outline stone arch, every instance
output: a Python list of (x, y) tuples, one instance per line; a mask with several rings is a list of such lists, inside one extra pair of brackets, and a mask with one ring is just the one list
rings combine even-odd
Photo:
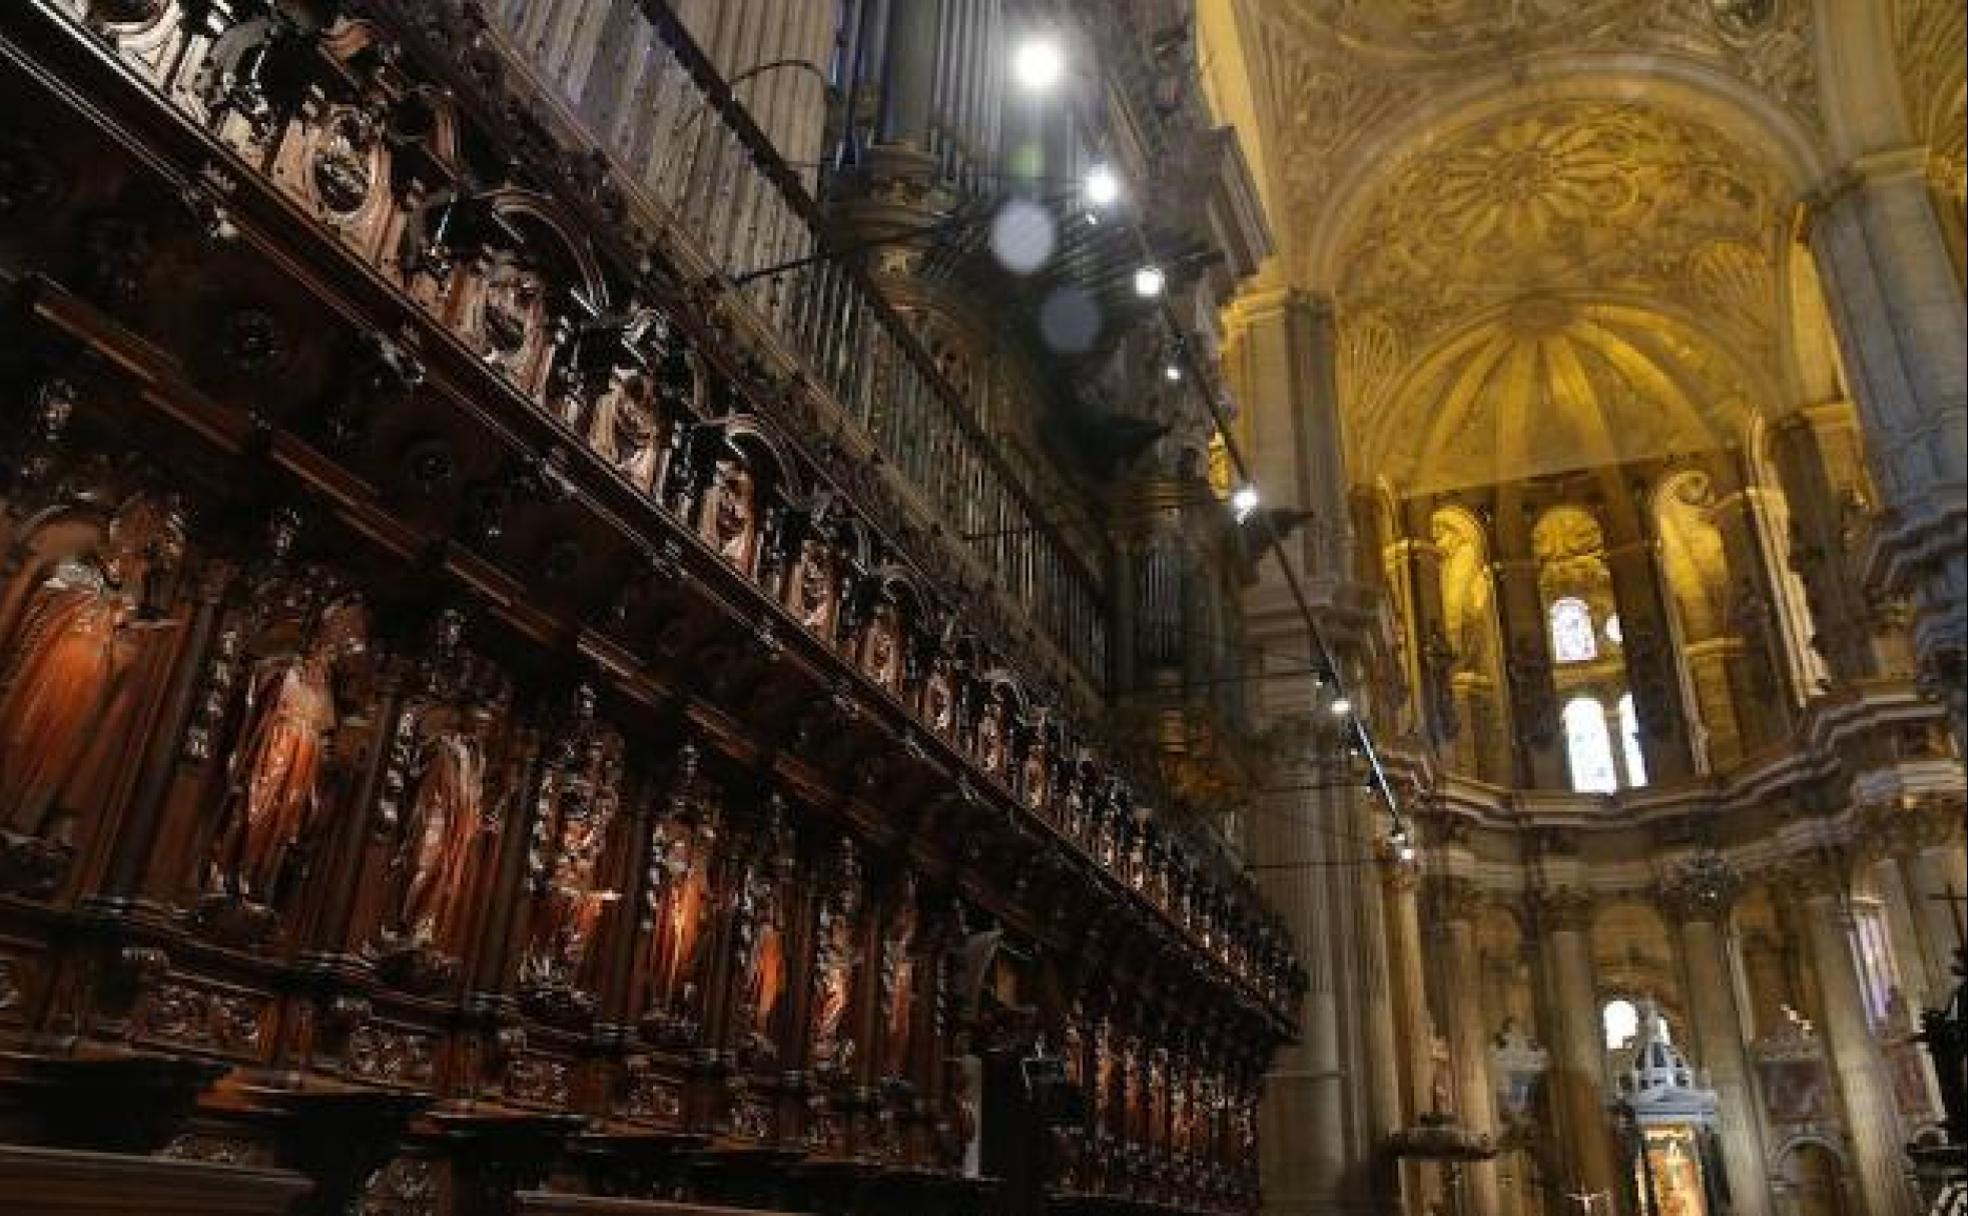
[(1772, 98), (1745, 83), (1699, 63), (1671, 57), (1634, 54), (1573, 54), (1540, 58), (1481, 73), (1427, 95), (1395, 121), (1383, 124), (1379, 135), (1356, 146), (1339, 172), (1323, 212), (1326, 221), (1303, 235), (1302, 280), (1312, 287), (1343, 284), (1339, 263), (1342, 242), (1381, 193), (1401, 159), (1414, 150), (1436, 145), (1444, 128), (1469, 126), (1508, 112), (1568, 101), (1595, 99), (1631, 103), (1642, 96), (1652, 105), (1703, 119), (1723, 136), (1764, 153), (1791, 193), (1800, 194), (1822, 182), (1830, 167), (1819, 137)]

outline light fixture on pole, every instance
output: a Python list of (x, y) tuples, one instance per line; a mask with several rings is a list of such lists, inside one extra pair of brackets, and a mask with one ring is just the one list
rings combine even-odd
[(1255, 486), (1247, 483), (1237, 488), (1231, 496), (1230, 504), (1238, 522), (1243, 523), (1256, 511), (1260, 503), (1260, 497)]
[(1178, 363), (1171, 361), (1165, 365), (1164, 372), (1165, 379), (1170, 382), (1180, 382), (1183, 377), (1182, 369)]
[(1122, 193), (1121, 180), (1112, 167), (1103, 162), (1088, 169), (1083, 182), (1083, 190), (1086, 201), (1095, 208), (1104, 209), (1119, 201)]
[(1354, 706), (1352, 700), (1343, 694), (1333, 697), (1328, 707), (1332, 715), (1336, 717), (1347, 717), (1353, 712)]
[(1010, 66), (1013, 77), (1020, 86), (1036, 92), (1043, 92), (1053, 87), (1065, 73), (1065, 63), (1063, 51), (1055, 40), (1044, 36), (1033, 36), (1018, 45), (1013, 53)]
[(1166, 279), (1164, 272), (1157, 266), (1144, 266), (1134, 272), (1133, 285), (1136, 295), (1145, 299), (1158, 298), (1164, 290)]

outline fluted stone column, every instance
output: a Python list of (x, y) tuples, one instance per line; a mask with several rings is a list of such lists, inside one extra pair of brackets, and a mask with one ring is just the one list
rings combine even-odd
[[(1382, 867), (1386, 895), (1390, 964), (1395, 983), (1396, 1025), (1404, 1096), (1404, 1124), (1412, 1127), (1429, 1108), (1432, 1079), (1431, 1041), (1433, 1032), (1428, 1015), (1424, 951), (1417, 893), (1419, 873), (1416, 863), (1385, 856)], [(1432, 1164), (1410, 1161), (1403, 1170), (1408, 1212), (1429, 1213), (1441, 1197), (1440, 1171)]]
[(1952, 972), (1956, 953), (1963, 943), (1958, 909), (1947, 897), (1968, 895), (1968, 853), (1963, 850), (1964, 810), (1960, 795), (1927, 797), (1869, 808), (1859, 818), (1858, 833), (1874, 866), (1874, 878), (1886, 903), (1905, 995), (1917, 1007), (1942, 1007), (1958, 983)]
[[(1495, 1139), (1498, 1131), (1494, 1081), (1491, 1074), (1490, 1032), (1484, 1021), (1481, 972), (1476, 923), (1483, 901), (1481, 891), (1467, 879), (1444, 877), (1430, 882), (1430, 905), (1444, 938), (1442, 1002), (1455, 1072), (1455, 1097), (1460, 1121), (1468, 1131)], [(1467, 1206), (1463, 1216), (1499, 1216), (1501, 1203), (1495, 1162), (1473, 1162), (1462, 1168)]]
[(1928, 190), (1925, 148), (1861, 148), (1849, 167), (1811, 201), (1809, 237), (1866, 434), (1868, 457), (1888, 512), (1878, 523), (1867, 583), (1912, 599), (1914, 646), (1927, 687), (1946, 701), (1956, 741), (1968, 751), (1968, 314)]
[(1678, 930), (1692, 1017), (1695, 1063), (1705, 1070), (1718, 1097), (1718, 1133), (1734, 1216), (1769, 1216), (1771, 1201), (1758, 1096), (1744, 1042), (1744, 1018), (1737, 1006), (1726, 934), (1730, 911), (1743, 883), (1739, 875), (1718, 858), (1688, 862), (1671, 873), (1659, 892), (1666, 919)]
[[(1385, 826), (1370, 794), (1336, 775), (1350, 771), (1337, 721), (1323, 711), (1310, 678), (1256, 680), (1255, 728), (1296, 730), (1303, 738), (1291, 749), (1308, 761), (1273, 778), (1286, 792), (1265, 797), (1252, 824), (1252, 859), (1266, 894), (1290, 923), (1310, 981), (1299, 1042), (1280, 1053), (1265, 1084), (1262, 1149), (1265, 1211), (1278, 1214), (1387, 1213), (1400, 1202), (1386, 1141), (1400, 1121), (1401, 1101), (1386, 923), (1379, 879), (1358, 863), (1366, 844)], [(1316, 513), (1288, 546), (1316, 605), (1367, 602), (1354, 577), (1336, 389), (1333, 322), (1329, 300), (1274, 286), (1247, 291), (1229, 310), (1223, 365), (1250, 428), (1245, 443), (1267, 506), (1304, 508)], [(1307, 654), (1307, 628), (1272, 562), (1245, 596), (1246, 639), (1255, 651), (1282, 657)]]
[(1566, 1184), (1588, 1192), (1604, 1192), (1618, 1208), (1624, 1191), (1608, 1106), (1604, 1033), (1598, 1002), (1589, 935), (1593, 906), (1590, 895), (1578, 889), (1566, 887), (1541, 892), (1535, 904), (1544, 938), (1543, 958), (1550, 969), (1549, 985), (1556, 1004), (1557, 1026), (1553, 1041), (1548, 1079), (1556, 1099), (1554, 1106), (1575, 1175)]
[(1779, 887), (1796, 893), (1801, 899), (1806, 940), (1819, 990), (1820, 1026), (1841, 1100), (1865, 1212), (1870, 1216), (1912, 1216), (1917, 1208), (1905, 1174), (1902, 1132), (1890, 1076), (1870, 1026), (1854, 952), (1842, 855), (1793, 864), (1782, 872)]

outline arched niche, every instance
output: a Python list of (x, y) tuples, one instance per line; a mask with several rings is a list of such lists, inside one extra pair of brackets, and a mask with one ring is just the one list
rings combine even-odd
[(1610, 903), (1594, 917), (1590, 933), (1600, 1005), (1609, 999), (1654, 1000), (1677, 1031), (1685, 1026), (1686, 1000), (1666, 924), (1654, 904), (1635, 898)]
[(1663, 595), (1670, 608), (1670, 629), (1686, 701), (1694, 708), (1695, 728), (1690, 733), (1699, 768), (1730, 768), (1742, 758), (1745, 750), (1734, 685), (1737, 669), (1746, 661), (1745, 643), (1727, 545), (1714, 520), (1716, 493), (1709, 474), (1700, 470), (1682, 470), (1663, 479), (1652, 498)]
[(1500, 624), (1497, 591), (1487, 536), (1481, 521), (1466, 508), (1446, 507), (1434, 511), (1429, 525), (1439, 564), (1441, 615), (1439, 633), (1422, 638), (1422, 656), (1438, 695), (1451, 698), (1457, 730), (1452, 751), (1456, 765), (1467, 774), (1493, 783), (1509, 780), (1508, 698), (1504, 675), (1505, 655)]

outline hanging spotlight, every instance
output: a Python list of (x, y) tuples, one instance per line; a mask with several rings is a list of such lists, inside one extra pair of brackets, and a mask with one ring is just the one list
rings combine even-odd
[(1035, 36), (1020, 44), (1014, 51), (1011, 62), (1011, 73), (1019, 85), (1033, 91), (1046, 91), (1058, 82), (1065, 70), (1064, 54), (1058, 43), (1049, 38)]
[(1329, 711), (1336, 717), (1345, 717), (1353, 713), (1354, 705), (1350, 698), (1342, 694), (1335, 697), (1329, 704)]
[(1165, 274), (1159, 267), (1147, 266), (1137, 270), (1134, 275), (1133, 284), (1136, 295), (1146, 300), (1161, 296), (1165, 286)]
[(1117, 202), (1121, 196), (1122, 188), (1120, 178), (1110, 166), (1103, 163), (1089, 169), (1083, 182), (1083, 191), (1087, 202), (1096, 208), (1106, 208)]
[(1418, 851), (1404, 829), (1397, 829), (1390, 837), (1390, 843), (1398, 860), (1402, 863), (1412, 863), (1418, 855)]
[(1241, 524), (1249, 519), (1259, 506), (1260, 500), (1258, 492), (1253, 485), (1245, 484), (1236, 489), (1232, 494), (1230, 502), (1237, 522)]
[(1178, 363), (1171, 361), (1165, 365), (1164, 372), (1165, 379), (1171, 382), (1178, 382), (1182, 380), (1183, 376), (1182, 370)]

